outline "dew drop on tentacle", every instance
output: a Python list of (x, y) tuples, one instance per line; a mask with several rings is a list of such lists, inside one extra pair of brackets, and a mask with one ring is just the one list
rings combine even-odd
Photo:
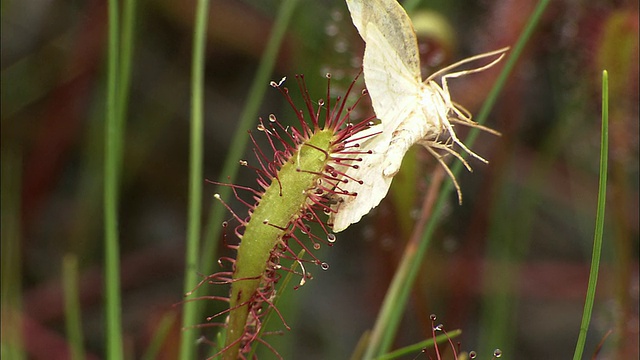
[(434, 321), (438, 318), (437, 317), (435, 314), (431, 314), (430, 316), (430, 320)]
[(442, 331), (443, 327), (443, 324), (439, 324), (433, 328), (435, 329), (433, 330), (438, 331)]
[(475, 359), (477, 355), (478, 354), (474, 351), (470, 351), (468, 355), (470, 359)]
[(331, 37), (332, 37), (337, 35), (339, 31), (338, 26), (335, 24), (328, 24), (325, 28), (325, 34)]
[(275, 115), (276, 114), (270, 114), (268, 118), (269, 118), (269, 121), (273, 123), (277, 121), (277, 119)]
[(337, 238), (335, 234), (331, 233), (329, 234), (327, 234), (327, 240), (329, 243), (333, 243), (335, 242)]
[(337, 39), (334, 44), (334, 50), (338, 53), (345, 53), (348, 49), (348, 42), (343, 39)]
[(333, 20), (337, 22), (342, 20), (343, 19), (343, 15), (342, 11), (338, 10), (333, 10), (330, 15)]
[(322, 270), (326, 270), (325, 271), (329, 269), (329, 264), (325, 262), (322, 262), (320, 265)]
[(502, 355), (502, 351), (499, 349), (495, 349), (493, 353), (494, 357), (496, 358), (500, 358)]
[(315, 251), (316, 250), (319, 250), (321, 247), (322, 246), (318, 243), (314, 243), (313, 247)]

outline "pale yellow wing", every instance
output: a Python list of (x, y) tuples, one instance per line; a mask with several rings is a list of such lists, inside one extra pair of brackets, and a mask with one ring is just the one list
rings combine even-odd
[(416, 36), (410, 19), (400, 4), (395, 0), (346, 0), (353, 22), (366, 44), (363, 60), (364, 79), (376, 115), (382, 122), (385, 134), (389, 136), (401, 119), (400, 113), (408, 112), (407, 107), (418, 106), (416, 101), (419, 97), (421, 81), (419, 56)]
[(359, 168), (356, 175), (364, 183), (360, 184), (357, 181), (351, 180), (347, 183), (340, 186), (342, 190), (349, 191), (352, 195), (342, 196), (343, 201), (337, 204), (335, 209), (338, 213), (332, 213), (329, 223), (333, 224), (332, 228), (334, 232), (339, 232), (345, 229), (350, 225), (357, 222), (374, 207), (378, 205), (387, 192), (391, 184), (392, 178), (382, 176), (380, 165), (384, 159), (384, 153), (374, 153), (362, 157), (363, 161), (358, 164)]
[(346, 177), (361, 180), (362, 184), (353, 180), (341, 185), (341, 189), (358, 195), (343, 196), (343, 201), (337, 205), (338, 212), (332, 215), (330, 221), (335, 232), (342, 231), (351, 224), (357, 222), (385, 197), (391, 184), (392, 176), (383, 176), (383, 169), (391, 163), (399, 165), (402, 160), (403, 153), (395, 159), (389, 159), (386, 154), (396, 129), (409, 118), (414, 119), (410, 122), (425, 121), (417, 118), (422, 114), (419, 101), (420, 97), (421, 81), (417, 42), (411, 22), (403, 8), (394, 0), (346, 0), (353, 22), (366, 44), (363, 60), (364, 79), (376, 115), (382, 123), (366, 131), (380, 133), (360, 143), (360, 150), (371, 150), (371, 154), (363, 155), (357, 169), (351, 168), (345, 169)]

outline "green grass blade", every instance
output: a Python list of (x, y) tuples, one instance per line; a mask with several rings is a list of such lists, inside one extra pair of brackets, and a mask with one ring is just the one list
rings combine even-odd
[(145, 353), (141, 358), (141, 360), (152, 360), (157, 359), (160, 352), (162, 346), (173, 325), (177, 315), (173, 312), (169, 312), (164, 315), (161, 320), (157, 326), (151, 341)]
[(81, 323), (81, 307), (79, 297), (79, 289), (78, 260), (76, 255), (72, 254), (66, 254), (63, 259), (63, 282), (64, 294), (65, 316), (65, 322), (67, 339), (71, 349), (71, 360), (80, 360), (85, 359), (83, 343), (83, 335)]
[[(209, 0), (198, 0), (197, 5), (193, 44), (191, 96), (191, 128), (190, 151), (189, 202), (184, 281), (184, 293), (192, 291), (198, 282), (198, 254), (200, 246), (201, 226), (201, 208), (203, 173), (203, 151), (204, 103), (204, 83), (206, 36), (209, 4)], [(196, 324), (198, 308), (196, 302), (187, 302), (184, 306), (182, 322), (183, 329), (181, 334), (180, 347), (180, 359), (195, 359), (195, 354), (197, 330), (191, 327)]]
[(440, 344), (445, 343), (454, 338), (462, 334), (462, 330), (458, 329), (439, 335), (434, 339), (428, 339), (412, 345), (396, 350), (392, 352), (376, 358), (376, 360), (390, 360), (394, 359), (419, 352), (423, 349), (433, 347), (435, 343)]
[[(433, 210), (433, 214), (429, 219), (422, 233), (422, 239), (418, 243), (418, 248), (414, 251), (406, 251), (395, 274), (382, 306), (381, 310), (371, 335), (369, 344), (364, 359), (371, 359), (385, 353), (390, 349), (404, 311), (411, 288), (418, 273), (431, 239), (453, 186), (452, 182), (445, 182)], [(524, 48), (535, 29), (550, 0), (540, 0), (508, 57), (505, 65), (488, 95), (476, 119), (481, 124), (485, 122), (498, 96)], [(478, 135), (478, 129), (472, 129), (464, 142), (468, 147), (472, 146)], [(457, 175), (461, 170), (462, 166), (461, 162), (456, 162), (452, 168), (453, 175)]]
[(125, 0), (123, 4), (122, 17), (121, 43), (119, 48), (118, 79), (118, 92), (117, 96), (118, 110), (118, 117), (122, 122), (126, 118), (130, 88), (132, 60), (134, 44), (134, 33), (136, 9), (135, 0)]
[(608, 157), (608, 74), (604, 69), (602, 76), (602, 128), (599, 179), (598, 202), (592, 256), (588, 286), (580, 329), (573, 359), (580, 360), (584, 351), (585, 343), (594, 303), (596, 289), (601, 255), (604, 228), (606, 197)]
[[(0, 199), (0, 232), (1, 236), (0, 247), (0, 280), (1, 326), (3, 330), (0, 339), (0, 358), (21, 360), (27, 358), (24, 349), (22, 318), (22, 271), (21, 242), (21, 197), (22, 191), (21, 182), (23, 168), (21, 146), (14, 141), (7, 141), (3, 144), (1, 152), (0, 173), (2, 189)], [(4, 329), (14, 329), (14, 331), (4, 331)]]
[(108, 40), (107, 83), (107, 94), (105, 132), (104, 207), (105, 235), (105, 281), (106, 311), (106, 359), (117, 360), (123, 358), (121, 315), (120, 272), (118, 223), (119, 171), (123, 134), (122, 123), (118, 118), (118, 57), (119, 51), (118, 46), (119, 12), (117, 0), (108, 1), (109, 25)]

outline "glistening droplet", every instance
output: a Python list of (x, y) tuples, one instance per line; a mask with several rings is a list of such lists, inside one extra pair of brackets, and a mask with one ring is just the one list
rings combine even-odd
[(470, 351), (468, 355), (470, 359), (475, 359), (477, 355), (478, 354), (474, 351)]
[(502, 351), (499, 349), (495, 349), (493, 353), (494, 357), (499, 358), (502, 356)]
[(335, 234), (328, 234), (327, 237), (327, 241), (331, 243), (334, 243), (335, 242), (337, 238)]
[(320, 265), (322, 270), (326, 270), (325, 271), (329, 269), (329, 264), (325, 263), (327, 262), (322, 262), (324, 263), (320, 263), (322, 264)]
[(330, 36), (334, 36), (338, 34), (339, 30), (336, 24), (329, 24), (325, 27), (325, 31), (326, 35)]
[(343, 53), (347, 51), (348, 49), (348, 43), (346, 40), (342, 39), (337, 39), (334, 44), (334, 50), (339, 53)]

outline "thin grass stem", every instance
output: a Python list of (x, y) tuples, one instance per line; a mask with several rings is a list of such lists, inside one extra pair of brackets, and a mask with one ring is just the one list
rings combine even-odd
[(135, 37), (134, 36), (136, 12), (136, 0), (124, 0), (122, 12), (122, 29), (120, 35), (119, 59), (118, 68), (118, 91), (117, 95), (118, 113), (118, 118), (123, 122), (126, 117), (128, 106), (128, 100), (130, 91), (131, 73), (132, 61)]
[[(2, 241), (0, 241), (0, 282), (1, 326), (3, 330), (0, 339), (0, 358), (22, 360), (27, 358), (24, 346), (24, 329), (22, 317), (22, 277), (21, 236), (21, 199), (22, 189), (21, 184), (23, 167), (21, 146), (14, 141), (9, 144), (3, 143), (1, 153), (0, 174), (2, 189), (0, 200), (0, 232)], [(12, 329), (12, 331), (4, 331), (4, 329)]]
[(400, 357), (409, 355), (413, 353), (419, 352), (423, 349), (433, 347), (436, 343), (439, 344), (446, 343), (450, 340), (461, 335), (463, 330), (457, 329), (452, 331), (447, 332), (447, 334), (443, 334), (436, 336), (435, 341), (431, 338), (409, 346), (404, 347), (376, 358), (376, 360), (392, 360)]
[(608, 89), (608, 74), (605, 69), (602, 74), (602, 124), (599, 181), (597, 212), (594, 235), (594, 240), (591, 263), (589, 280), (581, 324), (573, 359), (580, 360), (584, 351), (588, 329), (592, 314), (598, 277), (599, 267), (601, 256), (603, 238), (605, 214), (608, 162), (608, 108), (609, 104)]
[(65, 317), (66, 334), (71, 350), (71, 360), (80, 360), (85, 359), (83, 343), (83, 335), (81, 321), (81, 307), (79, 297), (79, 287), (78, 260), (76, 254), (66, 254), (63, 259), (63, 281), (64, 295)]
[[(191, 84), (191, 123), (189, 172), (189, 194), (188, 217), (184, 281), (184, 292), (186, 293), (192, 290), (198, 282), (198, 252), (200, 247), (201, 227), (201, 208), (203, 173), (203, 138), (204, 116), (204, 84), (206, 36), (209, 4), (209, 0), (199, 0), (197, 4), (194, 30)], [(183, 329), (181, 333), (180, 348), (180, 359), (191, 359), (195, 358), (197, 330), (193, 327), (197, 320), (197, 307), (196, 302), (187, 302), (184, 306), (182, 322)]]
[(162, 318), (157, 326), (151, 341), (145, 353), (141, 358), (141, 360), (152, 360), (157, 359), (163, 344), (173, 325), (176, 319), (176, 314), (172, 312), (165, 314)]
[(105, 269), (106, 323), (106, 358), (112, 360), (123, 359), (123, 354), (121, 314), (120, 271), (118, 221), (120, 157), (121, 153), (123, 132), (122, 123), (118, 118), (118, 60), (119, 48), (118, 43), (119, 15), (118, 0), (109, 0), (108, 5), (109, 22), (108, 39), (107, 85), (106, 120), (105, 124), (104, 203), (105, 239)]

